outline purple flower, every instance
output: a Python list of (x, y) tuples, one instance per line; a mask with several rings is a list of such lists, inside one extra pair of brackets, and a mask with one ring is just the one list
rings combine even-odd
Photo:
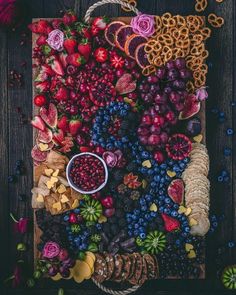
[(53, 50), (62, 51), (63, 49), (64, 37), (64, 33), (58, 29), (54, 29), (56, 30), (51, 31), (48, 36), (47, 42), (51, 48), (55, 49)]
[(118, 159), (116, 154), (112, 152), (107, 151), (105, 152), (104, 152), (102, 156), (107, 165), (112, 168), (116, 166)]
[(55, 242), (49, 241), (51, 242), (47, 242), (44, 246), (43, 251), (43, 257), (51, 259), (57, 257), (59, 255), (60, 251), (61, 250), (59, 245)]
[(208, 97), (208, 93), (206, 89), (206, 87), (202, 87), (196, 90), (196, 99), (199, 101), (205, 101)]
[(28, 225), (29, 219), (27, 218), (21, 218), (18, 220), (14, 217), (12, 213), (11, 212), (10, 216), (15, 223), (14, 224), (14, 228), (15, 232), (22, 234), (26, 233), (28, 229)]
[(134, 32), (144, 37), (149, 37), (153, 35), (155, 31), (154, 23), (155, 24), (154, 16), (145, 14), (140, 14), (131, 19), (131, 26)]

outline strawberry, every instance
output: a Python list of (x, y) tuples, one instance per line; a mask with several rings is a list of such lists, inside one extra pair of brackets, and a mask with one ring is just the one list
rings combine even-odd
[(92, 25), (93, 26), (99, 29), (100, 30), (105, 30), (109, 21), (108, 18), (104, 17), (97, 17), (93, 20)]
[(95, 26), (92, 26), (91, 28), (91, 32), (92, 36), (97, 36), (98, 35), (100, 30), (98, 30), (100, 29)]
[(38, 33), (47, 35), (48, 34), (50, 33), (51, 30), (52, 32), (52, 28), (48, 21), (44, 20), (39, 20), (37, 24), (37, 29)]
[(46, 64), (45, 64), (41, 66), (41, 71), (42, 71), (48, 75), (51, 76), (55, 76), (55, 72), (51, 69), (51, 67)]
[(69, 122), (67, 116), (64, 115), (60, 118), (59, 118), (58, 122), (57, 127), (63, 131), (65, 133), (67, 133), (69, 130)]
[(47, 62), (51, 67), (53, 71), (57, 74), (62, 76), (63, 74), (64, 76), (64, 71), (61, 63), (57, 58), (55, 55), (53, 55), (47, 58)]
[(82, 54), (85, 58), (87, 61), (91, 53), (91, 45), (88, 41), (88, 39), (82, 39), (80, 44), (78, 46), (78, 52)]
[(74, 14), (76, 13), (70, 10), (68, 10), (64, 15), (62, 19), (63, 23), (68, 26), (70, 26), (70, 25), (78, 20), (76, 15)]
[(74, 119), (73, 117), (71, 121), (70, 119), (69, 126), (69, 130), (72, 136), (75, 136), (78, 132), (80, 128), (81, 130), (82, 124), (82, 123), (79, 119), (75, 117)]
[(47, 36), (45, 35), (40, 35), (36, 41), (36, 44), (39, 46), (47, 44), (46, 39), (47, 41)]
[(36, 95), (34, 98), (34, 104), (39, 107), (40, 107), (44, 106), (47, 102), (46, 96), (42, 94), (40, 95)]
[(162, 213), (161, 215), (163, 219), (165, 224), (164, 226), (166, 231), (170, 232), (176, 230), (180, 228), (180, 224), (178, 220), (171, 217), (166, 214)]
[(111, 65), (116, 69), (123, 68), (125, 62), (123, 58), (120, 56), (116, 54), (115, 54), (111, 56), (110, 59)]
[(63, 86), (62, 86), (60, 87), (59, 87), (54, 95), (54, 98), (59, 101), (67, 100), (69, 96), (68, 90)]
[(59, 29), (62, 24), (62, 23), (61, 19), (53, 19), (53, 21), (51, 23), (53, 28), (55, 29)]
[(49, 90), (50, 86), (50, 82), (48, 81), (45, 81), (41, 82), (37, 82), (36, 81), (35, 86), (39, 93), (46, 92)]
[(63, 130), (59, 129), (55, 129), (57, 130), (54, 130), (53, 135), (53, 137), (52, 141), (57, 145), (61, 145), (64, 139), (64, 134)]
[(96, 49), (94, 53), (94, 56), (96, 60), (97, 61), (102, 63), (106, 61), (108, 57), (108, 53), (107, 49), (103, 48), (104, 47), (100, 47)]
[(70, 64), (75, 66), (78, 67), (86, 62), (85, 58), (79, 53), (74, 53), (70, 55), (66, 58), (66, 61)]
[(31, 122), (32, 126), (36, 128), (37, 129), (42, 130), (40, 131), (45, 131), (46, 127), (45, 123), (44, 122), (40, 116), (35, 116), (32, 120)]
[(33, 23), (28, 25), (28, 28), (34, 33), (38, 34), (38, 23), (36, 22)]
[(66, 38), (63, 44), (63, 45), (66, 50), (68, 54), (71, 54), (75, 52), (75, 49), (77, 45), (77, 41), (75, 39), (71, 38)]
[(67, 51), (62, 51), (61, 53), (60, 51), (59, 58), (59, 59), (62, 64), (64, 68), (66, 68), (68, 64), (66, 60), (66, 59), (68, 55), (66, 52)]
[(48, 74), (46, 73), (42, 70), (41, 69), (38, 75), (35, 79), (35, 82), (43, 82), (47, 80), (48, 78)]

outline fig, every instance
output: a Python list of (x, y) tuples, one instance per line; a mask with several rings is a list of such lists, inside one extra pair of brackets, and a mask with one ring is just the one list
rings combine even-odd
[(195, 95), (188, 95), (186, 99), (185, 100), (183, 108), (184, 109), (180, 112), (179, 116), (179, 120), (185, 120), (190, 118), (197, 114), (200, 110), (201, 104), (202, 103), (197, 100)]
[(58, 115), (57, 108), (54, 104), (50, 103), (48, 107), (49, 108), (43, 107), (45, 106), (41, 107), (39, 112), (41, 117), (46, 124), (51, 128), (56, 128), (58, 120)]
[(182, 204), (183, 203), (184, 193), (184, 184), (182, 180), (183, 179), (174, 179), (170, 184), (168, 188), (168, 194), (171, 199), (176, 203), (178, 204)]
[(137, 83), (135, 80), (134, 81), (132, 75), (127, 73), (128, 74), (125, 74), (119, 78), (116, 84), (116, 88), (115, 86), (117, 92), (122, 95), (125, 94), (133, 92), (136, 89)]

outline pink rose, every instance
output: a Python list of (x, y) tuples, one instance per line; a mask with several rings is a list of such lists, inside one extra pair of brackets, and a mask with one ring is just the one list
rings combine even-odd
[(207, 87), (203, 87), (196, 90), (196, 99), (199, 101), (204, 101), (208, 98), (208, 94), (206, 88)]
[(50, 259), (51, 259), (58, 256), (60, 252), (60, 246), (55, 242), (48, 242), (44, 245), (43, 252), (43, 257)]
[(155, 22), (154, 20), (154, 16), (145, 14), (139, 14), (139, 15), (133, 18), (132, 17), (131, 24), (132, 28), (135, 33), (140, 35), (144, 37), (149, 37), (153, 35), (155, 31), (155, 27), (154, 26)]
[(61, 31), (57, 29), (56, 29), (52, 31), (51, 31), (48, 36), (47, 42), (51, 48), (55, 49), (53, 50), (62, 51), (63, 49), (64, 37), (64, 33)]
[(112, 168), (116, 166), (118, 159), (116, 154), (112, 152), (107, 151), (105, 152), (104, 152), (102, 156), (107, 165)]

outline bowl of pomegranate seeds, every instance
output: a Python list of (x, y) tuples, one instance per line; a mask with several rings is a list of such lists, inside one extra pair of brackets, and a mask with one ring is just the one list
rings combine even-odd
[(84, 152), (76, 155), (72, 157), (67, 166), (66, 170), (66, 174), (69, 185), (75, 190), (83, 194), (93, 194), (99, 191), (106, 185), (108, 178), (108, 170), (105, 162), (102, 158), (97, 155), (93, 153), (88, 152)]

